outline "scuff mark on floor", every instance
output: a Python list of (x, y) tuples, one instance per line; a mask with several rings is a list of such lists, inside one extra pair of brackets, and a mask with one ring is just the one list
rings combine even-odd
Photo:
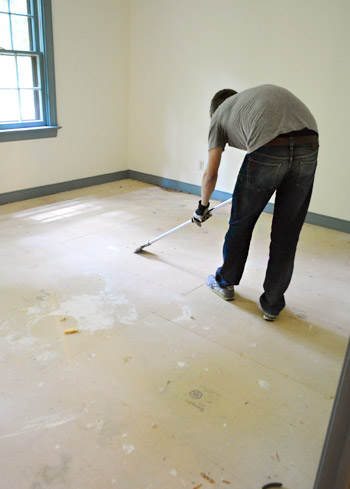
[(20, 429), (14, 433), (10, 433), (0, 436), (0, 440), (3, 439), (10, 438), (29, 433), (51, 428), (65, 424), (70, 422), (76, 419), (78, 415), (75, 413), (58, 413), (50, 415), (44, 416), (38, 418), (34, 418), (29, 421)]

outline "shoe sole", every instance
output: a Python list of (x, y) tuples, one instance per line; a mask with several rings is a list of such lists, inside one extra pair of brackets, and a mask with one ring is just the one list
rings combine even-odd
[(263, 319), (270, 322), (274, 322), (277, 318), (277, 316), (275, 317), (269, 317), (264, 314), (263, 317)]
[(228, 298), (220, 294), (220, 292), (216, 290), (207, 284), (207, 287), (217, 295), (221, 298), (226, 301), (229, 301), (234, 300), (234, 295), (232, 298)]

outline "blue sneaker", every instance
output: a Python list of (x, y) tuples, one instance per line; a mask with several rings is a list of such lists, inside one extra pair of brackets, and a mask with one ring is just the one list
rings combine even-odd
[(207, 278), (206, 283), (209, 288), (218, 295), (222, 298), (227, 301), (235, 299), (234, 298), (234, 286), (228, 286), (224, 288), (220, 286), (216, 280), (214, 275), (209, 275)]

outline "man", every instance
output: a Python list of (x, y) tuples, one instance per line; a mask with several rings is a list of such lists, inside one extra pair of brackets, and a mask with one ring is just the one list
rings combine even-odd
[(248, 253), (252, 232), (258, 218), (275, 191), (276, 195), (272, 225), (269, 259), (264, 284), (264, 292), (260, 298), (264, 320), (274, 321), (285, 306), (284, 294), (288, 287), (292, 276), (295, 254), (300, 232), (305, 219), (311, 196), (318, 155), (318, 131), (316, 121), (306, 106), (288, 90), (272, 85), (263, 85), (238, 93), (230, 89), (220, 90), (212, 100), (210, 110), (211, 121), (209, 133), (209, 151), (208, 164), (202, 180), (201, 199), (193, 217), (194, 222), (199, 225), (210, 217), (209, 208), (209, 199), (215, 188), (222, 154), (226, 144), (247, 151), (237, 179), (232, 199), (231, 217), (223, 248), (223, 265), (217, 269), (216, 275), (210, 275), (207, 279), (207, 284), (213, 291), (226, 300), (234, 300), (234, 286), (240, 283)]

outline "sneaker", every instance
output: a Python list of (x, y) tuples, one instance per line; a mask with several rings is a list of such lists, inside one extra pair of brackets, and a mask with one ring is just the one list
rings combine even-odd
[(235, 299), (234, 298), (234, 286), (220, 287), (214, 276), (215, 275), (209, 275), (206, 282), (207, 286), (222, 298), (227, 301)]
[(265, 311), (263, 311), (263, 319), (267, 321), (271, 321), (271, 322), (277, 319), (278, 315), (274, 315), (269, 313)]

